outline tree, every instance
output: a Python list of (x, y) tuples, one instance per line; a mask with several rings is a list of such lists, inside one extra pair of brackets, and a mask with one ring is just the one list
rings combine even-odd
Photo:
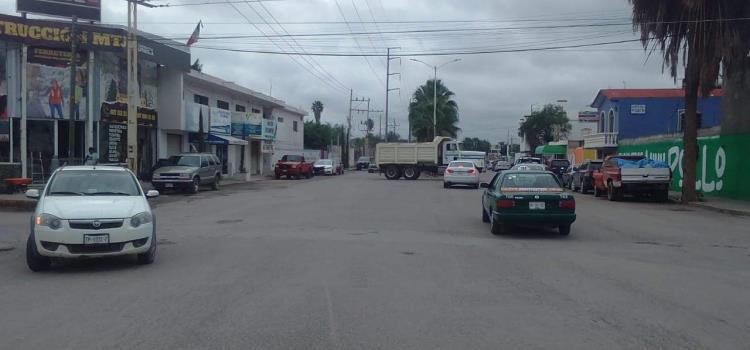
[(491, 144), (489, 141), (477, 138), (464, 138), (463, 143), (463, 150), (474, 151), (489, 152), (491, 148)]
[(412, 101), (409, 106), (409, 121), (411, 125), (412, 133), (417, 139), (418, 142), (425, 142), (433, 140), (433, 134), (440, 136), (446, 136), (455, 138), (460, 129), (457, 125), (459, 120), (458, 105), (452, 98), (455, 94), (443, 85), (441, 80), (437, 80), (437, 101), (436, 116), (437, 124), (436, 133), (434, 133), (433, 120), (434, 93), (435, 80), (428, 80), (425, 84), (419, 87), (413, 94)]
[(332, 127), (328, 124), (320, 124), (316, 122), (306, 121), (304, 128), (304, 147), (307, 149), (326, 149), (331, 144), (331, 140), (333, 133)]
[(561, 105), (546, 104), (542, 110), (534, 111), (530, 116), (526, 116), (519, 128), (519, 137), (524, 137), (532, 152), (540, 145), (553, 141), (556, 136), (564, 135), (570, 130), (571, 126), (564, 110)]
[(401, 141), (401, 138), (399, 134), (394, 131), (388, 131), (387, 134), (387, 140), (391, 141), (389, 142), (394, 142)]
[(314, 114), (316, 124), (320, 124), (321, 114), (324, 109), (324, 106), (322, 102), (318, 100), (317, 100), (312, 103), (312, 104), (311, 108)]
[(740, 22), (726, 20), (728, 15), (735, 17), (738, 10), (745, 8), (746, 0), (628, 0), (633, 6), (633, 29), (640, 30), (643, 48), (652, 52), (658, 49), (663, 54), (664, 67), (669, 69), (670, 74), (676, 82), (681, 58), (684, 67), (685, 111), (683, 126), (683, 139), (684, 155), (682, 161), (683, 171), (682, 202), (694, 201), (698, 199), (696, 188), (696, 168), (698, 155), (697, 146), (697, 107), (699, 93), (705, 96), (715, 87), (723, 58), (730, 56), (737, 47), (734, 43), (742, 41), (739, 30)]

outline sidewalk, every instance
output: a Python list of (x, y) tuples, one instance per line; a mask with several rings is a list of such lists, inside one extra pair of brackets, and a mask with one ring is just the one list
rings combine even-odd
[[(709, 197), (704, 197), (703, 201), (687, 203), (688, 205), (731, 215), (746, 216), (750, 217), (750, 202), (717, 197), (707, 196)], [(681, 192), (670, 192), (670, 199), (680, 203), (681, 197)]]

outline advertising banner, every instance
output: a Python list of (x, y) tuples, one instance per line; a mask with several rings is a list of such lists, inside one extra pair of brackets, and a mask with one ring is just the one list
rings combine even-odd
[(84, 19), (94, 21), (101, 21), (101, 4), (100, 0), (16, 0), (17, 8), (17, 12), (24, 12), (71, 18), (74, 16), (80, 19)]
[[(128, 102), (127, 87), (127, 66), (126, 58), (113, 53), (102, 53), (98, 55), (99, 57), (99, 89), (102, 102), (109, 103), (121, 103), (125, 104)], [(139, 107), (152, 109), (155, 115), (157, 107), (157, 90), (158, 84), (157, 65), (152, 62), (144, 61), (139, 63), (138, 76), (137, 80), (139, 86), (140, 98)]]
[(185, 129), (190, 132), (199, 132), (200, 130), (199, 121), (202, 116), (203, 126), (203, 130), (207, 135), (209, 131), (209, 107), (204, 105), (185, 101)]
[(231, 122), (232, 116), (230, 111), (218, 108), (210, 108), (210, 133), (220, 135), (229, 135), (231, 132)]
[(79, 52), (76, 57), (77, 65), (75, 80), (75, 88), (72, 95), (70, 87), (70, 59), (71, 55), (69, 51), (40, 47), (30, 47), (28, 51), (27, 66), (27, 115), (31, 118), (70, 119), (70, 104), (75, 103), (75, 120), (85, 120), (87, 116), (87, 91), (88, 79), (86, 52)]
[[(709, 195), (714, 195), (738, 199), (750, 200), (750, 183), (746, 179), (750, 171), (750, 162), (744, 161), (747, 151), (750, 147), (750, 134), (740, 134), (705, 137), (698, 137), (698, 157), (696, 173), (697, 177), (695, 185), (697, 190)], [(652, 159), (663, 161), (670, 165), (673, 177), (671, 190), (679, 192), (684, 184), (682, 179), (684, 150), (681, 138), (663, 141), (637, 144), (618, 145), (618, 153), (623, 154), (642, 155)]]
[(262, 138), (262, 118), (257, 114), (242, 112), (232, 112), (232, 136), (243, 138), (250, 137), (259, 139)]
[(274, 140), (276, 136), (276, 121), (267, 119), (263, 119), (262, 121), (263, 125), (262, 136), (264, 140)]

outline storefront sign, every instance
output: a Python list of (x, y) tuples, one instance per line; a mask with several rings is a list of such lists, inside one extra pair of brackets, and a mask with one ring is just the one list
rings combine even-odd
[(16, 0), (17, 8), (17, 12), (25, 12), (70, 18), (74, 16), (80, 19), (96, 21), (101, 21), (101, 4), (100, 0)]
[[(101, 122), (115, 124), (127, 124), (127, 104), (116, 102), (114, 103), (103, 103), (101, 109)], [(153, 109), (138, 107), (137, 122), (139, 126), (144, 126), (152, 128), (156, 128), (157, 124), (157, 112)]]
[(274, 145), (272, 141), (264, 140), (262, 144), (262, 153), (273, 153), (274, 149)]
[(276, 121), (267, 119), (263, 119), (262, 124), (263, 128), (262, 132), (262, 136), (264, 140), (274, 140), (276, 137)]
[[(20, 42), (28, 45), (63, 48), (70, 47), (70, 23), (41, 20), (28, 19), (0, 14), (0, 41), (9, 41)], [(127, 47), (127, 33), (124, 29), (103, 27), (81, 23), (77, 25), (78, 39), (78, 45), (81, 50), (110, 51), (120, 52)], [(159, 42), (143, 36), (138, 36), (140, 56), (153, 62), (163, 64), (179, 70), (190, 71), (190, 56), (189, 52)]]
[(123, 124), (109, 123), (106, 128), (107, 134), (107, 150), (106, 158), (108, 163), (120, 163), (125, 161), (126, 151), (126, 145), (127, 125)]
[(635, 105), (631, 105), (631, 109), (630, 114), (633, 115), (642, 115), (646, 114), (646, 105), (640, 104), (633, 104)]
[(232, 136), (243, 138), (250, 137), (259, 139), (262, 138), (262, 118), (253, 113), (237, 112), (232, 112)]
[(210, 133), (214, 134), (225, 135), (229, 135), (231, 132), (231, 113), (230, 111), (218, 108), (210, 108)]

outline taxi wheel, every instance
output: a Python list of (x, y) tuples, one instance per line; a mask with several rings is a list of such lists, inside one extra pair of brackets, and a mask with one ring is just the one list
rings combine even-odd
[(489, 223), (490, 221), (489, 215), (487, 213), (484, 209), (483, 207), (482, 210), (482, 221), (486, 223)]
[(571, 226), (570, 224), (559, 225), (559, 231), (560, 235), (567, 236), (570, 234)]
[(43, 256), (39, 254), (35, 243), (35, 239), (32, 233), (27, 240), (26, 255), (26, 259), (27, 265), (30, 270), (34, 272), (38, 272), (48, 270), (51, 265), (51, 259), (47, 257)]

